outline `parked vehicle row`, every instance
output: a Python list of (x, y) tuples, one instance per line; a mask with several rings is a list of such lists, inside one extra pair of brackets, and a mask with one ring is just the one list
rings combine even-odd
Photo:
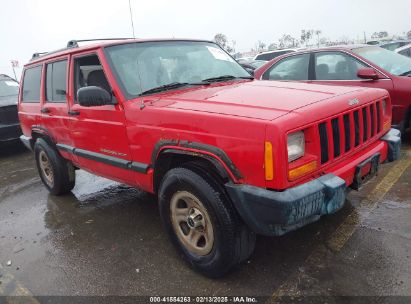
[[(39, 174), (46, 188), (54, 195), (63, 195), (75, 186), (75, 170), (79, 168), (157, 194), (161, 219), (172, 243), (193, 268), (210, 277), (220, 277), (249, 258), (254, 249), (256, 234), (279, 236), (316, 221), (322, 216), (336, 212), (344, 205), (347, 188), (360, 189), (363, 183), (375, 175), (382, 163), (396, 160), (400, 154), (400, 136), (398, 131), (391, 128), (391, 98), (386, 90), (364, 87), (355, 87), (255, 80), (230, 56), (213, 42), (198, 40), (130, 40), (104, 41), (80, 47), (75, 40), (68, 43), (67, 49), (36, 56), (24, 67), (19, 98), (19, 115), (23, 132), (21, 139), (34, 152)], [(287, 79), (302, 80), (309, 75), (338, 75), (344, 80), (356, 72), (351, 69), (362, 66), (360, 55), (353, 50), (334, 50), (327, 53), (294, 53), (283, 56), (260, 71), (263, 79)], [(400, 82), (389, 78), (394, 73), (402, 74), (406, 72), (394, 62), (388, 75), (384, 70), (364, 69), (362, 75), (374, 80), (382, 74), (387, 84)], [(329, 70), (314, 71), (314, 61), (319, 66), (326, 65)], [(367, 59), (364, 64), (372, 65)]]
[(21, 133), (20, 125), (18, 120), (17, 103), (18, 99), (19, 85), (17, 81), (10, 77), (4, 74), (0, 74), (0, 146), (14, 142), (19, 140)]
[(408, 44), (396, 49), (395, 52), (397, 53), (411, 58), (411, 43), (409, 44)]
[(411, 40), (393, 40), (395, 41), (386, 42), (379, 45), (379, 46), (383, 48), (391, 51), (395, 51), (395, 50), (404, 46), (411, 43)]
[(269, 61), (279, 56), (297, 51), (293, 49), (280, 49), (282, 50), (277, 50), (262, 52), (258, 54), (254, 57), (254, 60)]
[(411, 59), (377, 46), (359, 45), (333, 47), (300, 51), (278, 57), (269, 62), (255, 71), (255, 78), (265, 80), (296, 81), (344, 86), (355, 86), (386, 89), (390, 94), (392, 103), (393, 119), (394, 126), (402, 131), (411, 126)]

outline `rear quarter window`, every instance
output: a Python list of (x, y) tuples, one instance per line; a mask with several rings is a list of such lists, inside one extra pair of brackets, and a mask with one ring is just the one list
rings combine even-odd
[(22, 101), (25, 102), (39, 102), (40, 100), (40, 88), (41, 78), (42, 66), (39, 66), (35, 67), (26, 69), (24, 73), (22, 95)]

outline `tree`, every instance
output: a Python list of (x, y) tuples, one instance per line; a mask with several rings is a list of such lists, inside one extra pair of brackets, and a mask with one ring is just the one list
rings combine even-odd
[(312, 30), (302, 30), (301, 33), (301, 44), (304, 44), (304, 42), (307, 47), (308, 45), (308, 44), (312, 37), (314, 33), (314, 30), (310, 29)]
[(323, 32), (320, 30), (316, 30), (315, 33), (317, 36), (317, 47), (321, 46), (320, 45), (320, 34)]
[(406, 35), (407, 35), (407, 39), (411, 39), (411, 30), (409, 31), (408, 31)]
[(266, 44), (263, 42), (259, 40), (259, 41), (255, 43), (254, 48), (252, 48), (252, 51), (257, 52), (262, 52), (266, 50)]
[(218, 44), (221, 48), (225, 49), (227, 52), (231, 53), (235, 50), (230, 46), (228, 44), (228, 40), (226, 36), (227, 35), (221, 34), (223, 33), (219, 33), (215, 35), (213, 41)]
[(295, 38), (288, 34), (284, 34), (279, 40), (278, 46), (280, 47), (278, 48), (294, 48), (299, 46), (299, 44), (298, 39)]
[(381, 31), (379, 32), (374, 32), (371, 36), (371, 38), (376, 39), (387, 37), (388, 37), (388, 32), (386, 31)]
[(321, 37), (320, 40), (320, 45), (324, 45), (327, 46), (330, 42), (330, 40), (329, 39), (325, 37)]
[(268, 50), (271, 51), (278, 49), (278, 45), (276, 43), (272, 43), (268, 45)]

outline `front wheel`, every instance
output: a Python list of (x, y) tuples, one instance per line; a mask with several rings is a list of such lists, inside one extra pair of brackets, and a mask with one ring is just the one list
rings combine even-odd
[(255, 240), (255, 234), (248, 230), (238, 217), (227, 196), (216, 183), (205, 174), (203, 175), (186, 168), (176, 168), (169, 171), (164, 177), (160, 187), (159, 196), (160, 214), (167, 232), (174, 245), (186, 260), (198, 271), (209, 277), (219, 277), (224, 275), (235, 266), (249, 257), (254, 248)]
[(39, 137), (36, 141), (34, 148), (35, 157), (38, 170), (41, 179), (43, 183), (51, 194), (58, 195), (66, 194), (74, 188), (75, 182), (75, 172), (72, 164), (60, 156), (56, 150), (43, 139)]

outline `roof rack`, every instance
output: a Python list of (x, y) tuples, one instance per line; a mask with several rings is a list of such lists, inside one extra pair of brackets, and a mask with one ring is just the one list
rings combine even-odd
[(88, 39), (76, 40), (72, 40), (68, 41), (66, 48), (64, 48), (49, 52), (38, 52), (33, 54), (31, 60), (31, 61), (43, 56), (47, 54), (51, 54), (66, 50), (71, 48), (75, 48), (79, 47), (78, 43), (81, 42), (97, 41), (112, 40), (118, 40), (135, 39), (133, 38), (99, 38), (95, 39)]
[(67, 44), (67, 48), (70, 48), (79, 47), (78, 42), (85, 42), (96, 41), (100, 41), (109, 40), (107, 41), (114, 40), (120, 40), (135, 39), (133, 38), (99, 38), (95, 39), (91, 39), (75, 40), (70, 40)]

